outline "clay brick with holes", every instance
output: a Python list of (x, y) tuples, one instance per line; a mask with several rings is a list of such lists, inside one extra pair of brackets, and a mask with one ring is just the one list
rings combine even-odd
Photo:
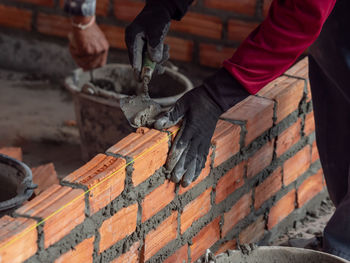
[(304, 130), (305, 136), (307, 136), (314, 132), (315, 130), (315, 125), (314, 114), (315, 113), (311, 112), (310, 113), (306, 115), (305, 122)]
[(33, 182), (39, 186), (34, 190), (35, 195), (38, 195), (52, 185), (57, 184), (59, 184), (59, 180), (57, 176), (57, 172), (56, 171), (53, 163), (48, 163), (50, 164), (47, 164), (32, 168), (32, 172)]
[(307, 145), (284, 163), (283, 166), (284, 173), (283, 180), (284, 185), (286, 186), (293, 182), (300, 176), (309, 169), (311, 160), (311, 149), (309, 145)]
[(23, 150), (19, 147), (2, 147), (4, 148), (0, 148), (0, 154), (3, 154), (11, 157), (17, 160), (22, 161), (23, 156), (22, 151)]
[(145, 197), (142, 203), (142, 222), (143, 222), (147, 220), (156, 214), (169, 204), (175, 197), (175, 185), (172, 181), (166, 180), (162, 185), (158, 187), (150, 193)]
[(265, 227), (266, 223), (263, 215), (255, 219), (255, 221), (239, 233), (239, 238), (240, 244), (244, 244), (255, 243), (259, 241), (263, 236), (265, 232)]
[(221, 38), (223, 26), (220, 18), (214, 16), (201, 14), (200, 13), (188, 12), (181, 21), (173, 21), (170, 29), (176, 31), (187, 33), (192, 35), (196, 35), (210, 38), (219, 39)]
[(278, 134), (276, 145), (276, 156), (279, 157), (287, 151), (300, 140), (301, 136), (301, 119), (298, 119), (296, 123), (295, 123), (285, 130), (279, 135)]
[(225, 237), (229, 231), (241, 220), (244, 218), (250, 213), (251, 209), (252, 201), (252, 197), (251, 192), (249, 192), (241, 197), (232, 207), (229, 211), (224, 214), (224, 224), (222, 229), (222, 233)]
[(288, 193), (279, 200), (270, 210), (270, 212), (268, 218), (268, 223), (267, 225), (269, 230), (271, 229), (279, 223), (284, 219), (291, 213), (294, 211), (295, 207), (295, 195), (296, 191), (294, 189)]
[(15, 28), (22, 29), (29, 31), (31, 30), (32, 16), (32, 12), (27, 10), (21, 9), (14, 7), (2, 5), (0, 5), (0, 25), (2, 26), (11, 27)]
[(254, 96), (249, 96), (249, 97), (236, 105), (223, 114), (221, 118), (230, 120), (234, 120), (245, 121), (246, 125), (247, 133), (244, 141), (245, 145), (249, 145), (250, 143), (264, 132), (273, 126), (273, 112), (274, 102), (271, 100)]
[(225, 121), (219, 120), (218, 122), (212, 138), (212, 144), (216, 145), (215, 151), (214, 168), (221, 164), (228, 159), (238, 152), (240, 147), (239, 143), (240, 139), (241, 127), (230, 123)]
[(224, 60), (231, 58), (234, 53), (236, 49), (234, 48), (229, 47), (225, 47), (221, 45), (217, 45), (207, 44), (201, 43), (199, 46), (199, 58), (200, 64), (205, 66), (217, 68), (222, 66)]
[(221, 0), (204, 0), (204, 5), (209, 8), (219, 9), (227, 11), (232, 11), (236, 13), (253, 16), (255, 14), (256, 4), (256, 0), (248, 0), (244, 1), (228, 0), (223, 1)]
[(287, 117), (288, 115), (297, 110), (303, 96), (305, 81), (300, 79), (283, 76), (272, 82), (259, 91), (257, 95), (267, 98), (275, 100), (277, 103), (276, 108), (276, 112), (277, 118), (276, 123), (278, 123)]
[(144, 3), (140, 1), (128, 0), (114, 0), (114, 13), (115, 17), (121, 20), (129, 22), (133, 21), (134, 19), (140, 12), (143, 8), (145, 4)]
[(211, 158), (213, 150), (211, 148), (209, 151), (205, 165), (205, 166), (201, 172), (197, 179), (188, 186), (186, 187), (182, 187), (180, 184), (179, 195), (181, 195), (194, 187), (202, 181), (210, 174), (211, 166), (211, 162), (212, 162)]
[(99, 154), (86, 164), (63, 179), (63, 181), (83, 186), (92, 190), (88, 193), (89, 197), (90, 209), (92, 215), (107, 205), (122, 193), (124, 189), (125, 175), (126, 174), (125, 169), (126, 161), (121, 158), (116, 158), (111, 156), (107, 156), (103, 154)]
[(196, 261), (199, 257), (205, 253), (206, 249), (209, 249), (216, 241), (220, 239), (220, 229), (219, 227), (220, 217), (218, 217), (215, 219), (201, 230), (193, 239), (192, 245), (190, 246), (192, 262)]
[(217, 204), (221, 202), (227, 198), (227, 197), (244, 184), (244, 179), (246, 162), (244, 161), (243, 161), (228, 171), (224, 176), (220, 178), (218, 182), (215, 190), (216, 194), (215, 203)]
[(124, 35), (125, 29), (121, 27), (103, 24), (100, 24), (99, 26), (104, 33), (109, 43), (110, 47), (122, 49), (126, 49), (126, 43), (125, 45)]
[(316, 173), (318, 174), (313, 175), (308, 178), (301, 184), (297, 190), (297, 193), (298, 207), (302, 207), (303, 206), (310, 200), (323, 190), (324, 187), (323, 182), (323, 174), (321, 169)]
[(7, 262), (18, 263), (23, 262), (27, 259), (32, 256), (36, 253), (38, 248), (37, 243), (38, 234), (35, 226), (37, 223), (35, 220), (23, 218), (13, 218), (6, 215), (0, 218), (0, 262)]
[(220, 245), (219, 249), (215, 252), (215, 255), (218, 255), (227, 251), (228, 250), (235, 250), (237, 247), (237, 242), (234, 238), (233, 240), (230, 240)]
[(85, 210), (84, 191), (80, 189), (73, 189), (69, 187), (64, 187), (57, 185), (53, 185), (39, 195), (16, 210), (15, 213), (19, 215), (44, 219), (48, 218), (44, 223), (43, 229), (44, 233), (44, 246), (46, 248), (63, 238), (66, 235), (78, 225), (84, 221), (85, 217)]
[(104, 221), (101, 226), (99, 230), (101, 238), (100, 239), (99, 253), (100, 253), (107, 249), (114, 244), (120, 240), (133, 233), (136, 229), (137, 217), (138, 207), (137, 203), (129, 206), (125, 208), (123, 208), (110, 218)]
[(242, 20), (234, 19), (230, 19), (228, 23), (228, 37), (229, 39), (237, 42), (241, 42), (256, 28), (259, 24), (260, 23), (254, 22), (249, 22)]
[(73, 249), (67, 252), (62, 255), (56, 260), (55, 259), (55, 263), (76, 262), (92, 263), (93, 261), (93, 253), (94, 247), (93, 249), (94, 243), (94, 237), (85, 240), (80, 243)]
[(162, 248), (177, 237), (177, 212), (174, 212), (166, 219), (155, 229), (151, 231), (147, 234), (145, 238), (144, 251), (144, 260), (147, 261), (153, 256)]
[[(162, 167), (165, 163), (167, 158), (168, 150), (168, 145), (169, 139), (167, 134), (156, 130), (151, 129), (143, 134), (136, 133), (132, 133), (107, 150), (107, 152), (133, 158), (134, 162), (132, 163), (134, 170), (132, 175), (132, 179), (134, 186), (136, 186), (143, 182), (152, 175), (153, 175), (155, 171)], [(157, 156), (157, 158), (153, 157)]]
[(194, 42), (190, 40), (186, 40), (181, 38), (169, 36), (167, 36), (164, 42), (170, 46), (170, 55), (171, 59), (179, 60), (180, 61), (191, 62), (193, 57), (194, 47)]
[(250, 178), (254, 177), (256, 175), (269, 165), (272, 161), (274, 149), (274, 139), (266, 144), (260, 149), (251, 157), (248, 159), (247, 168), (247, 177)]
[(57, 15), (53, 15), (41, 13), (39, 13), (37, 17), (37, 29), (40, 33), (62, 37), (67, 37), (71, 29), (71, 23), (70, 18)]
[(167, 258), (164, 262), (165, 263), (180, 263), (187, 262), (188, 256), (188, 245), (185, 245), (179, 249), (178, 250), (174, 252), (174, 254)]
[(273, 173), (260, 184), (255, 188), (255, 198), (254, 207), (255, 209), (259, 209), (263, 203), (273, 196), (281, 189), (282, 185), (282, 171), (281, 167), (278, 167)]
[(312, 145), (312, 152), (311, 159), (311, 163), (313, 163), (318, 160), (319, 160), (320, 157), (319, 156), (318, 148), (317, 147), (316, 141), (315, 139)]
[(140, 252), (139, 251), (140, 246), (140, 242), (135, 242), (129, 249), (129, 250), (114, 260), (111, 261), (111, 263), (138, 263), (140, 262), (139, 257)]
[(207, 214), (210, 211), (211, 207), (211, 194), (212, 188), (209, 188), (203, 193), (191, 202), (184, 207), (180, 220), (181, 220), (181, 234), (182, 234), (196, 221), (200, 218)]

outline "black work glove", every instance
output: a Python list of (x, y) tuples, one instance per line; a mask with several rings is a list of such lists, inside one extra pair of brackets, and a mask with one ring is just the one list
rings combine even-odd
[(222, 68), (216, 74), (205, 80), (202, 85), (188, 92), (178, 100), (174, 106), (162, 117), (157, 120), (155, 124), (155, 129), (161, 129), (168, 128), (176, 124), (181, 120), (183, 120), (182, 126), (175, 139), (168, 157), (166, 168), (171, 174), (171, 180), (176, 183), (180, 182), (185, 187), (197, 179), (205, 165), (211, 142), (212, 137), (218, 120), (222, 113), (237, 103), (246, 98), (249, 94), (236, 80), (229, 72)]
[(168, 45), (164, 44), (164, 40), (169, 30), (171, 19), (180, 20), (193, 0), (147, 0), (144, 8), (143, 9), (134, 20), (126, 29), (125, 34), (125, 41), (128, 49), (129, 59), (132, 66), (137, 76), (140, 76), (142, 67), (143, 57), (146, 51), (148, 52), (150, 59), (158, 63), (154, 73), (163, 73), (164, 69), (162, 65), (169, 59), (169, 49)]

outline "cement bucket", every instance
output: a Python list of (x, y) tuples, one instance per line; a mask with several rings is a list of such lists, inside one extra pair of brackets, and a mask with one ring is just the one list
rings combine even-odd
[(37, 187), (32, 180), (32, 173), (28, 166), (23, 163), (8, 156), (0, 154), (0, 216), (9, 213), (31, 197), (35, 188)]
[[(80, 69), (75, 70), (72, 76), (66, 78), (65, 83), (66, 88), (73, 94), (76, 116), (80, 134), (82, 153), (83, 160), (88, 160), (98, 153), (102, 153), (112, 145), (127, 135), (134, 130), (129, 124), (120, 108), (119, 100), (128, 95), (134, 95), (139, 88), (141, 84), (136, 81), (133, 71), (129, 65), (121, 64), (109, 64), (104, 67), (94, 70), (93, 75), (94, 79), (104, 79), (113, 82), (115, 90), (111, 90), (98, 88), (94, 88), (85, 84), (90, 81), (90, 76), (89, 72), (84, 72)], [(172, 105), (186, 92), (193, 88), (192, 82), (182, 74), (171, 68), (166, 68), (164, 74), (153, 78), (150, 84), (150, 96), (157, 102), (164, 107), (168, 107)]]
[(286, 247), (282, 247), (274, 246), (269, 247), (258, 247), (251, 251), (247, 254), (237, 250), (235, 251), (230, 250), (225, 253), (221, 254), (217, 256), (214, 262), (219, 263), (273, 263), (273, 262), (280, 263), (346, 263), (350, 263), (347, 260), (325, 253), (307, 249)]

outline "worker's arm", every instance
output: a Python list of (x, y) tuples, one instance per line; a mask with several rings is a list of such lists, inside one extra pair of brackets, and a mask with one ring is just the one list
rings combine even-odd
[(69, 36), (70, 45), (69, 46), (71, 55), (77, 64), (85, 70), (88, 70), (100, 67), (106, 64), (109, 46), (107, 39), (95, 21), (96, 0), (65, 0), (64, 10), (70, 14), (72, 19), (72, 23), (71, 32)]
[(141, 71), (144, 52), (146, 49), (151, 59), (158, 64), (157, 71), (161, 73), (162, 69), (161, 65), (169, 58), (169, 51), (168, 46), (163, 43), (169, 29), (171, 20), (180, 20), (185, 14), (189, 6), (193, 0), (146, 0), (145, 6), (143, 9), (134, 20), (126, 29), (125, 36), (125, 40), (128, 50), (130, 62), (136, 74), (139, 76)]
[[(224, 61), (224, 67), (210, 78), (204, 81), (203, 85), (184, 95), (175, 105), (172, 109), (156, 122), (156, 128), (160, 128), (172, 126), (182, 119), (184, 120), (181, 129), (176, 138), (168, 157), (167, 166), (171, 173), (171, 177), (174, 182), (182, 181), (183, 185), (187, 185), (198, 176), (204, 165), (214, 130), (220, 114), (236, 104), (250, 94), (254, 94), (265, 85), (283, 73), (297, 58), (304, 50), (316, 40), (326, 19), (334, 6), (336, 0), (275, 0), (265, 21), (255, 30), (248, 37), (238, 49), (231, 59)], [(201, 95), (202, 99), (196, 98)]]

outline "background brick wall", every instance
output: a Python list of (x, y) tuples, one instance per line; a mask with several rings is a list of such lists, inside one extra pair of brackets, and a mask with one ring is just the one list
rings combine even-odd
[[(271, 1), (267, 0), (196, 0), (185, 17), (180, 22), (174, 21), (166, 41), (171, 47), (171, 59), (188, 62), (210, 67), (219, 67), (224, 59), (230, 58), (239, 44), (263, 19), (266, 14)], [(70, 20), (62, 10), (64, 0), (0, 0), (0, 28), (20, 31), (26, 31), (32, 33), (32, 37), (38, 38), (42, 36), (53, 41), (66, 37), (70, 29)], [(140, 11), (144, 5), (144, 0), (97, 0), (97, 20), (108, 39), (112, 48), (125, 50), (124, 35), (124, 29)]]
[[(126, 137), (102, 154), (98, 155), (85, 165), (62, 180), (61, 185), (54, 185), (18, 209), (13, 217), (6, 216), (0, 219), (0, 241), (0, 263), (9, 258), (14, 262), (37, 262), (44, 258), (46, 262), (67, 262), (68, 258), (78, 262), (127, 262), (170, 262), (195, 261), (209, 248), (216, 253), (235, 248), (237, 244), (255, 242), (265, 244), (305, 215), (307, 210), (316, 209), (325, 195), (323, 176), (315, 142), (313, 114), (308, 91), (307, 58), (298, 63), (284, 75), (268, 85), (255, 96), (251, 96), (221, 116), (216, 128), (206, 166), (197, 181), (187, 188), (183, 188), (168, 181), (163, 167), (173, 137), (168, 132), (175, 132), (176, 127), (164, 132), (142, 128)], [(51, 217), (38, 227), (32, 227), (47, 216)], [(1, 248), (15, 237), (20, 237), (4, 249)], [(62, 207), (64, 202), (70, 204), (57, 213), (50, 215)], [(125, 168), (125, 163), (134, 162)], [(208, 5), (216, 1), (206, 1)], [(250, 12), (248, 4), (246, 12)]]

